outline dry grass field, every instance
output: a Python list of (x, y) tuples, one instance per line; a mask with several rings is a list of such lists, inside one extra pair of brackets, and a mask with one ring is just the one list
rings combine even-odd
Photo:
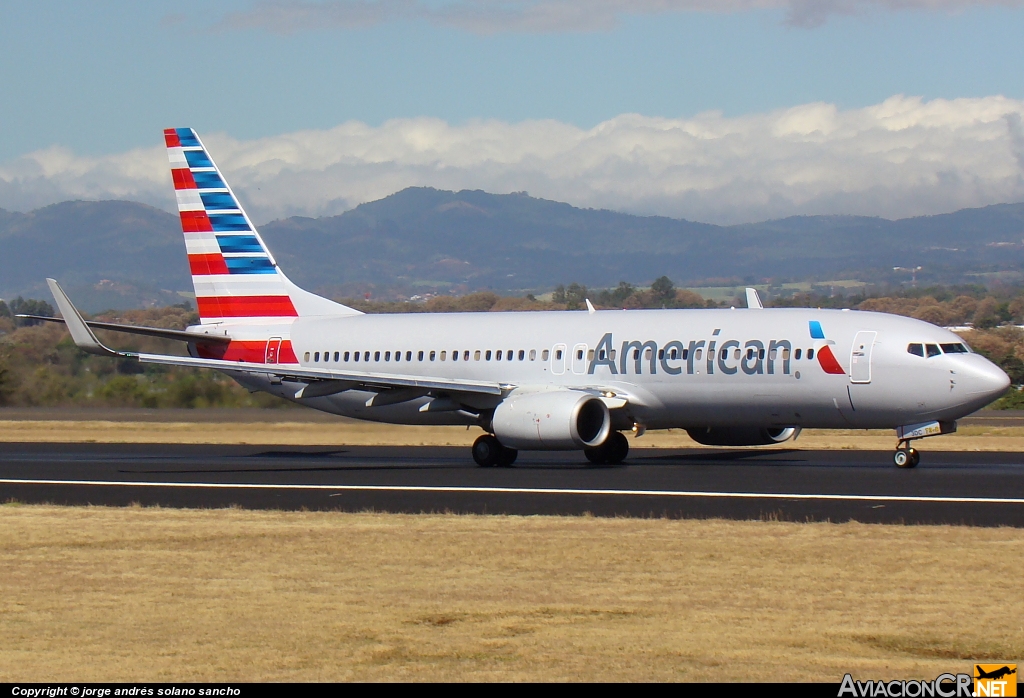
[(537, 517), (354, 514), (228, 510), (189, 511), (146, 508), (68, 508), (8, 505), (0, 508), (0, 681), (202, 680), (223, 681), (300, 680), (725, 680), (838, 681), (847, 670), (859, 678), (932, 678), (942, 671), (967, 671), (972, 659), (1010, 660), (1024, 656), (1024, 604), (1019, 575), (1024, 539), (1019, 529)]
[[(482, 432), (479, 428), (406, 426), (344, 420), (333, 422), (286, 421), (253, 423), (239, 422), (150, 421), (54, 420), (0, 420), (0, 442), (191, 443), (301, 445), (349, 445), (470, 446)], [(1024, 452), (1024, 426), (974, 426), (962, 426), (956, 434), (915, 441), (915, 447), (923, 451), (991, 451)], [(895, 432), (879, 430), (805, 430), (796, 441), (780, 444), (778, 448), (891, 450), (895, 447)], [(630, 438), (631, 448), (706, 448), (690, 439), (683, 430), (650, 431), (641, 438)]]

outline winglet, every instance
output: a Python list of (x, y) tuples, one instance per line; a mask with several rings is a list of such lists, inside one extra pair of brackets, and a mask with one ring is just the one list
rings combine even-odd
[(746, 297), (747, 307), (753, 309), (763, 309), (763, 305), (756, 289), (749, 287), (745, 289), (746, 293)]
[(586, 305), (588, 309), (588, 313), (591, 314), (595, 313), (596, 311), (589, 299), (585, 299)]
[(57, 282), (53, 279), (47, 277), (47, 282), (67, 327), (75, 343), (79, 348), (88, 353), (105, 356), (120, 357), (131, 355), (109, 349), (98, 340)]

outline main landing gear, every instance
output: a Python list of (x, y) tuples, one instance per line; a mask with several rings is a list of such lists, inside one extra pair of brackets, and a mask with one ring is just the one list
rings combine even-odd
[(627, 456), (629, 449), (629, 445), (627, 439), (621, 432), (613, 431), (608, 437), (603, 444), (594, 448), (585, 449), (584, 453), (586, 457), (592, 464), (597, 465), (609, 464), (616, 465), (621, 463)]
[(915, 468), (920, 463), (920, 453), (915, 449), (911, 447), (909, 440), (903, 440), (898, 443), (896, 452), (894, 453), (893, 462), (897, 467), (907, 469)]
[(505, 447), (493, 435), (484, 434), (475, 441), (472, 448), (473, 459), (480, 467), (510, 467), (518, 457), (518, 450)]

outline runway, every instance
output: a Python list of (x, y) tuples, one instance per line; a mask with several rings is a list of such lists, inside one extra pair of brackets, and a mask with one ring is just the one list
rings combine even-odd
[(506, 514), (554, 514), (616, 516), (803, 520), (1024, 526), (1024, 458), (1018, 453), (926, 452), (918, 469), (906, 471), (893, 467), (889, 451), (731, 450), (635, 450), (623, 466), (590, 468), (578, 453), (522, 453), (514, 468), (476, 468), (465, 448), (413, 447), (302, 447), (74, 444), (1, 444), (0, 449), (0, 502), (125, 505), (133, 503), (174, 507), (285, 509)]

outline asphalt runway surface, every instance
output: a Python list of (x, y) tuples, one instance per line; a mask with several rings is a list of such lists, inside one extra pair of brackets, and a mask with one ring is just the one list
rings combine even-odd
[(737, 449), (635, 449), (622, 466), (590, 468), (580, 453), (522, 453), (512, 468), (478, 468), (465, 447), (303, 447), (120, 444), (66, 444), (0, 443), (0, 502), (122, 505), (135, 504), (190, 508), (240, 507), (258, 509), (531, 514), (756, 519), (1024, 526), (1024, 454), (991, 452), (922, 452), (922, 464), (914, 470), (901, 470), (892, 465), (890, 451), (829, 451)]

